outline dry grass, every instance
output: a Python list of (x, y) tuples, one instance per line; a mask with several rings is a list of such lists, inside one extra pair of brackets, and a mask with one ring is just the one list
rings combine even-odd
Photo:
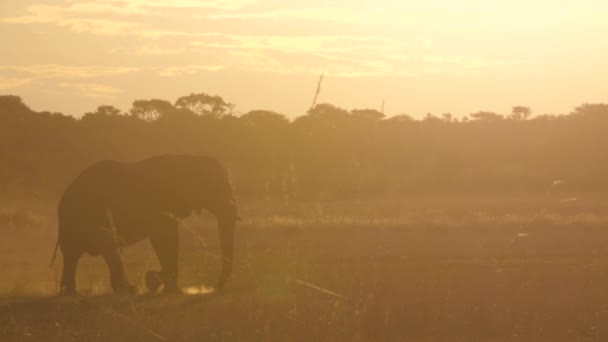
[[(445, 201), (374, 205), (359, 203), (276, 207), (274, 213), (263, 203), (244, 205), (243, 215), (249, 219), (238, 230), (236, 270), (226, 292), (188, 295), (118, 297), (110, 294), (106, 267), (99, 258), (86, 257), (80, 265), (78, 277), (81, 298), (55, 298), (60, 267), (47, 268), (55, 238), (54, 219), (49, 212), (4, 210), (31, 218), (13, 226), (0, 225), (4, 239), (0, 245), (0, 267), (3, 271), (0, 289), (0, 341), (224, 341), (359, 341), (600, 341), (608, 339), (608, 231), (601, 201), (570, 203), (553, 202), (541, 208), (535, 201), (502, 203), (485, 200), (466, 203)], [(187, 220), (182, 230), (181, 285), (190, 288), (214, 283), (219, 271), (217, 234), (207, 218)], [(124, 250), (129, 279), (143, 290), (144, 271), (159, 267), (147, 242)]]

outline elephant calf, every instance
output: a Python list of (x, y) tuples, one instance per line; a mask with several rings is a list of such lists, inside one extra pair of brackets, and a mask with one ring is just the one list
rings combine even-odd
[(60, 248), (63, 256), (63, 270), (60, 286), (60, 294), (76, 294), (75, 275), (78, 260), (84, 253), (103, 256), (109, 268), (112, 288), (117, 293), (134, 293), (135, 288), (127, 282), (119, 249), (133, 244), (149, 237), (162, 269), (158, 274), (159, 281), (163, 283), (166, 291), (180, 291), (177, 284), (178, 268), (178, 220), (206, 208), (217, 218), (222, 256), (222, 271), (216, 288), (221, 289), (232, 270), (234, 229), (238, 217), (232, 190), (225, 170), (216, 159), (204, 156), (166, 155), (131, 163), (112, 161), (97, 162), (83, 171), (67, 188), (61, 197), (58, 207), (58, 237), (53, 259)]

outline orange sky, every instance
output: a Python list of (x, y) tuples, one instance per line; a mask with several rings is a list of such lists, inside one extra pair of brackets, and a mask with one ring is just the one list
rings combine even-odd
[(388, 115), (406, 113), (418, 117), (428, 112), (461, 115), (482, 110), (506, 113), (515, 105), (531, 106), (534, 113), (565, 113), (584, 102), (608, 102), (605, 86), (608, 80), (608, 3), (604, 0), (496, 0), (350, 1), (242, 0), (23, 0), (0, 3), (0, 39), (5, 44), (0, 55), (0, 94), (19, 94), (33, 109), (58, 111), (78, 116), (100, 104), (112, 104), (126, 111), (134, 99), (160, 98), (170, 100), (194, 92), (218, 94), (236, 105), (237, 114), (256, 109), (275, 110), (293, 117), (304, 113), (310, 104), (319, 74), (327, 73), (319, 100), (347, 108), (379, 108), (384, 100)]

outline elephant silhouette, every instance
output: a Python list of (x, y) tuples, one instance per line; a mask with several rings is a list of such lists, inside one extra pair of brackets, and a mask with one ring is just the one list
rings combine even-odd
[(120, 249), (149, 237), (153, 248), (160, 262), (161, 272), (147, 272), (146, 282), (149, 289), (154, 291), (163, 285), (166, 292), (180, 292), (177, 282), (178, 274), (178, 230), (179, 220), (205, 208), (217, 218), (222, 256), (222, 269), (216, 288), (221, 290), (232, 271), (234, 231), (238, 217), (237, 210), (227, 172), (215, 158), (204, 156), (180, 155), (163, 155), (131, 163), (108, 160), (97, 162), (84, 170), (68, 186), (60, 198), (58, 206), (58, 237), (51, 263), (55, 260), (59, 248), (63, 256), (63, 269), (60, 284), (60, 295), (76, 294), (75, 274), (79, 258), (85, 253), (103, 257), (109, 269), (112, 289), (115, 293), (130, 294), (135, 292), (135, 287), (127, 282)]

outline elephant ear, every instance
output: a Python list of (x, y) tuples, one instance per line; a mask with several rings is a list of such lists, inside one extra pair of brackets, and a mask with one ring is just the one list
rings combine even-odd
[(160, 189), (163, 194), (164, 210), (170, 212), (180, 218), (184, 218), (192, 214), (193, 211), (203, 207), (197, 197), (199, 184), (195, 180), (196, 174), (190, 169), (181, 165), (176, 165), (176, 167), (167, 174), (164, 183), (159, 185)]
[(182, 191), (175, 194), (171, 200), (170, 206), (170, 210), (175, 216), (180, 218), (184, 218), (191, 215), (195, 210), (200, 209), (201, 206), (196, 204), (191, 194), (186, 191)]

